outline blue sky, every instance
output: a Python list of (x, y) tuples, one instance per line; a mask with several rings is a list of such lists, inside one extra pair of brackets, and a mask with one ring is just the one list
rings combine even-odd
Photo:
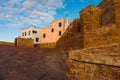
[(79, 11), (86, 7), (87, 6), (91, 4), (97, 5), (103, 0), (0, 0), (0, 41), (14, 42), (14, 38), (20, 36), (21, 34), (21, 29), (30, 26), (32, 24), (38, 27), (49, 26), (49, 23), (52, 21), (57, 20), (63, 18), (65, 18), (67, 14), (69, 16), (69, 20), (72, 22), (74, 19), (79, 17)]

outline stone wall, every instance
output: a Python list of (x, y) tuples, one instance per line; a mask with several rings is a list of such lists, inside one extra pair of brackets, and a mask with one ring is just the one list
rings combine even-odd
[(114, 10), (112, 0), (103, 0), (103, 2), (102, 2), (97, 6), (100, 7), (102, 10), (101, 22), (103, 26), (107, 25), (111, 25), (115, 23), (114, 16)]
[[(64, 50), (70, 50), (81, 49), (86, 48), (99, 46), (104, 45), (112, 44), (116, 43), (120, 43), (120, 27), (119, 29), (120, 23), (120, 13), (119, 15), (120, 9), (120, 0), (104, 0), (99, 6), (95, 6), (91, 5), (87, 7), (80, 12), (80, 19), (75, 19), (71, 25), (69, 27), (65, 33), (57, 42), (57, 47)], [(113, 21), (109, 21), (112, 19), (113, 19)], [(103, 20), (104, 18), (104, 22)]]
[(114, 13), (115, 19), (114, 17), (115, 21), (115, 22), (118, 26), (119, 28), (120, 24), (120, 0), (113, 0)]
[(36, 44), (35, 47), (44, 48), (56, 48), (56, 43), (43, 43), (39, 44)]
[(83, 41), (83, 30), (79, 22), (80, 22), (80, 19), (78, 18), (74, 20), (73, 23), (72, 22), (66, 31), (63, 35), (57, 42), (56, 47), (61, 49), (66, 50), (77, 49), (75, 48), (79, 49), (77, 48), (83, 48), (83, 43), (82, 45)]
[[(113, 12), (110, 12), (108, 11), (110, 13), (113, 14), (113, 12), (114, 12), (114, 14), (115, 15), (114, 18), (115, 18), (115, 22), (117, 24), (105, 25), (105, 26), (103, 26), (101, 25), (100, 20), (102, 22), (102, 20), (101, 20), (101, 11), (100, 11), (100, 8), (94, 6), (89, 6), (80, 12), (81, 20), (80, 19), (82, 26), (84, 28), (84, 39), (83, 40), (84, 40), (84, 48), (88, 48), (88, 47), (95, 47), (95, 46), (100, 46), (100, 45), (108, 45), (108, 44), (113, 44), (113, 43), (120, 43), (120, 30), (119, 30), (120, 16), (118, 12), (120, 12), (118, 8), (120, 6), (120, 2), (118, 3), (118, 0), (109, 1), (109, 3), (107, 5), (109, 4), (109, 5), (111, 5), (111, 3), (114, 3), (112, 4), (113, 8), (110, 7), (110, 8), (107, 8), (109, 10), (111, 8), (111, 11), (113, 11)], [(103, 14), (102, 14), (102, 19), (104, 18), (105, 19), (106, 17), (109, 16), (109, 15), (106, 14), (107, 16), (103, 16)], [(106, 10), (106, 5), (104, 9)], [(103, 3), (105, 3), (106, 2), (106, 0)], [(113, 8), (114, 8), (114, 11), (113, 11)], [(111, 19), (111, 16), (110, 16)], [(104, 10), (103, 11), (104, 12)], [(88, 15), (86, 16), (86, 15)], [(117, 13), (116, 13), (117, 12)], [(104, 14), (105, 15), (105, 14)], [(106, 21), (107, 21), (107, 20)]]
[(101, 27), (101, 9), (100, 8), (93, 5), (91, 5), (87, 7), (80, 12), (80, 22), (83, 28), (84, 33), (85, 32), (90, 31), (94, 29), (97, 29)]
[(15, 46), (23, 46), (30, 47), (34, 47), (34, 40), (32, 39), (20, 38), (15, 38)]
[(117, 30), (119, 30), (116, 25), (113, 25), (109, 26), (101, 26), (103, 27), (95, 30), (89, 31), (84, 33), (84, 48), (93, 47), (104, 45), (107, 45), (116, 43), (120, 43), (120, 32), (119, 34), (120, 31)]
[(79, 80), (119, 80), (120, 78), (120, 44), (113, 44), (115, 45), (104, 46), (92, 48), (87, 48), (85, 49), (72, 51), (68, 52), (69, 56), (68, 54), (69, 60), (69, 65), (70, 65), (69, 67), (70, 73), (69, 73), (71, 77), (77, 78)]

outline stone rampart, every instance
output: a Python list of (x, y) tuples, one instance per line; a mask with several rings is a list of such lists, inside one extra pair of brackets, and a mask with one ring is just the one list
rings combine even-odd
[(63, 35), (57, 42), (56, 47), (64, 50), (69, 50), (74, 49), (83, 48), (83, 43), (82, 45), (83, 41), (83, 31), (81, 30), (83, 30), (79, 22), (80, 22), (80, 19), (78, 18), (74, 20), (73, 23), (72, 22), (66, 31)]
[(43, 43), (39, 44), (37, 44), (34, 46), (41, 48), (56, 48), (56, 43)]
[(120, 35), (117, 26), (113, 24), (112, 26), (102, 26), (102, 28), (97, 29), (85, 32), (84, 35), (84, 48), (94, 47), (103, 45), (107, 45), (116, 43), (120, 43)]
[(32, 39), (20, 38), (15, 38), (15, 46), (23, 46), (30, 47), (34, 47), (34, 40)]
[(97, 29), (101, 27), (101, 14), (102, 10), (100, 8), (93, 5), (91, 5), (87, 7), (81, 11), (80, 12), (80, 22), (83, 28), (84, 33), (85, 32), (90, 31), (94, 29)]
[[(98, 6), (91, 5), (87, 7), (80, 12), (80, 19), (75, 19), (71, 25), (69, 27), (65, 33), (57, 42), (57, 47), (64, 50), (70, 50), (81, 49), (86, 48), (99, 46), (103, 45), (107, 45), (116, 43), (120, 43), (120, 27), (119, 29), (120, 23), (120, 13), (119, 15), (120, 9), (120, 0), (111, 0), (109, 1), (105, 0)], [(110, 19), (114, 19), (111, 22)], [(103, 19), (106, 19), (106, 21), (104, 20), (103, 22)], [(110, 18), (109, 20), (108, 18), (109, 16)], [(104, 13), (107, 12), (106, 14)], [(111, 8), (111, 12), (110, 10)], [(108, 9), (108, 13), (107, 11)]]
[(113, 44), (115, 45), (104, 46), (91, 48), (87, 48), (85, 49), (72, 51), (68, 52), (69, 64), (70, 73), (69, 73), (71, 77), (77, 78), (79, 80), (119, 80), (120, 78), (120, 44)]

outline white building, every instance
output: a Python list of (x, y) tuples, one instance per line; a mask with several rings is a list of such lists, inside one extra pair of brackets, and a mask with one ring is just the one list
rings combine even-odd
[(22, 29), (22, 34), (21, 38), (29, 38), (34, 39), (34, 44), (47, 43), (56, 43), (56, 42), (63, 34), (66, 30), (70, 24), (70, 21), (68, 20), (68, 16), (64, 19), (57, 20), (55, 21), (50, 23), (50, 26), (45, 28), (46, 27), (40, 28), (38, 28), (33, 25), (30, 26), (26, 28)]
[(27, 28), (22, 29), (22, 34), (21, 38), (29, 38), (34, 39), (34, 43), (36, 44), (40, 43), (41, 38), (40, 40), (41, 32), (40, 34), (41, 30), (40, 32), (41, 29), (36, 27), (37, 26), (32, 25)]

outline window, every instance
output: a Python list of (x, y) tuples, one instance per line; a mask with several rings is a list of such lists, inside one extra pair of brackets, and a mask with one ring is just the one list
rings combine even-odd
[(24, 33), (22, 33), (22, 36), (24, 36)]
[(28, 34), (29, 36), (31, 33), (31, 31), (29, 31)]
[(54, 32), (54, 29), (52, 27), (51, 32)]
[(39, 38), (36, 38), (36, 42), (39, 42)]
[(25, 31), (25, 35), (26, 37), (26, 33)]
[(38, 32), (33, 30), (32, 33), (35, 34)]
[(60, 32), (59, 30), (59, 36), (63, 35), (62, 34), (61, 30)]
[(46, 34), (43, 34), (43, 38), (47, 37), (46, 36)]
[(62, 25), (61, 21), (60, 23), (59, 21), (59, 27), (63, 26)]

